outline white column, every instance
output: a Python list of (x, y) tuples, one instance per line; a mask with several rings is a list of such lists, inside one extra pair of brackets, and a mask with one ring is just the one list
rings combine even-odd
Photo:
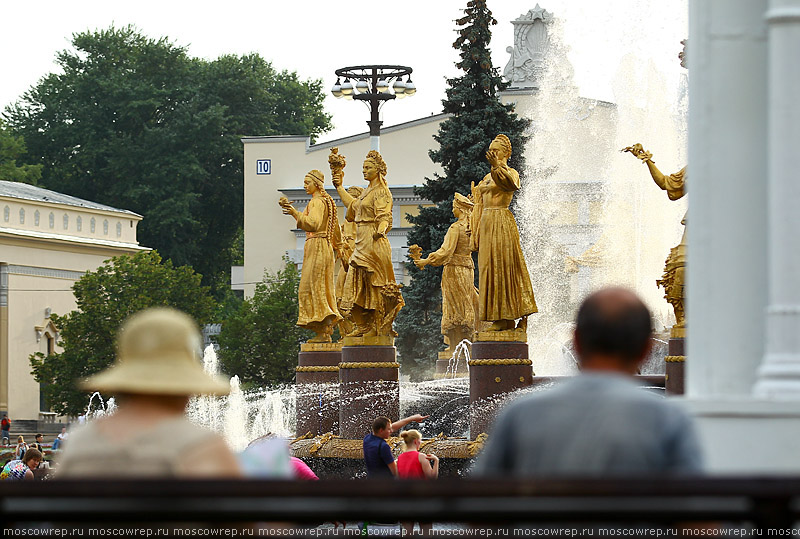
[(370, 150), (374, 150), (380, 152), (380, 136), (370, 136)]
[(763, 355), (764, 330), (763, 317), (767, 294), (766, 251), (767, 196), (766, 192), (767, 38), (765, 15), (768, 0), (690, 0), (688, 57), (689, 73), (689, 124), (688, 185), (689, 193), (687, 279), (687, 341), (686, 386), (688, 399), (721, 399), (751, 394), (756, 372)]
[(769, 160), (768, 189), (769, 219), (768, 223), (769, 303), (766, 313), (766, 350), (754, 390), (757, 396), (784, 399), (800, 399), (800, 246), (797, 241), (800, 230), (800, 182), (797, 159), (800, 148), (800, 49), (800, 0), (771, 0), (765, 17), (769, 30), (769, 113), (768, 156)]

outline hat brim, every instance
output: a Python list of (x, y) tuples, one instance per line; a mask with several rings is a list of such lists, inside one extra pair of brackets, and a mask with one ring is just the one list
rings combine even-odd
[(184, 358), (175, 362), (166, 357), (156, 363), (149, 361), (137, 361), (132, 358), (118, 363), (78, 384), (82, 389), (113, 393), (151, 394), (158, 395), (226, 395), (231, 391), (229, 382), (225, 377), (207, 374), (200, 365), (187, 364)]

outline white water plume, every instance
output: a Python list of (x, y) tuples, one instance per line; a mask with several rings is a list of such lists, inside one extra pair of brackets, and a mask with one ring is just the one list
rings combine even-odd
[[(657, 331), (675, 322), (671, 311), (655, 281), (662, 276), (666, 255), (680, 240), (687, 198), (673, 202), (654, 183), (642, 161), (618, 150), (638, 142), (654, 154), (654, 159), (664, 174), (675, 172), (686, 164), (686, 72), (679, 67), (680, 40), (687, 38), (686, 2), (678, 2), (667, 8), (653, 0), (642, 1), (633, 9), (618, 2), (603, 2), (603, 8), (555, 0), (544, 6), (556, 16), (548, 28), (550, 45), (539, 89), (530, 98), (517, 98), (517, 112), (532, 119), (532, 137), (526, 151), (526, 180), (516, 200), (515, 211), (539, 311), (530, 317), (528, 340), (536, 374), (571, 374), (575, 371), (571, 348), (571, 324), (580, 301), (589, 293), (607, 285), (623, 285), (635, 290), (653, 311)], [(569, 57), (595, 47), (603, 47), (604, 77), (614, 92), (610, 101), (587, 98), (578, 90)], [(603, 28), (620, 28), (614, 45), (596, 31)], [(594, 13), (591, 27), (587, 26), (587, 9)], [(575, 261), (569, 272), (568, 257)]]

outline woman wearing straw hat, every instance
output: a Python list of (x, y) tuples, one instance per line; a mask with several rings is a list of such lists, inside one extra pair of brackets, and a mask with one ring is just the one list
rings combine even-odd
[(82, 388), (116, 395), (119, 402), (118, 410), (112, 415), (95, 420), (74, 432), (59, 462), (57, 475), (62, 478), (101, 476), (236, 476), (241, 474), (236, 459), (220, 436), (190, 422), (184, 414), (191, 395), (200, 394), (222, 395), (229, 393), (229, 385), (224, 378), (206, 374), (199, 361), (201, 340), (196, 324), (189, 316), (171, 308), (151, 308), (136, 314), (123, 323), (118, 336), (118, 352), (115, 364), (81, 384)]

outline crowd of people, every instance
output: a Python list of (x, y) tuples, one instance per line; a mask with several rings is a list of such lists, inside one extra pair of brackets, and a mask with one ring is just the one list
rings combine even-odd
[[(0, 465), (0, 480), (35, 479), (34, 471), (38, 469), (45, 470), (42, 477), (50, 467), (49, 462), (45, 460), (46, 448), (43, 434), (39, 433), (35, 435), (33, 443), (28, 444), (22, 435), (17, 436), (17, 443), (13, 446), (9, 443), (10, 439), (8, 433), (4, 432), (3, 447), (13, 447), (10, 459), (6, 453), (6, 458)], [(11, 422), (5, 414), (3, 418), (7, 422), (2, 425), (10, 430)], [(55, 437), (51, 451), (56, 451), (59, 438)], [(65, 427), (62, 431), (62, 441), (67, 435)]]
[[(473, 477), (507, 477), (511, 478), (631, 476), (649, 474), (694, 474), (702, 472), (702, 452), (690, 416), (672, 403), (637, 386), (634, 376), (649, 354), (652, 341), (651, 313), (637, 296), (624, 288), (610, 288), (594, 293), (583, 302), (577, 315), (574, 342), (582, 373), (546, 391), (534, 392), (511, 403), (498, 415), (487, 442), (471, 471)], [(205, 372), (197, 359), (199, 331), (189, 316), (169, 308), (148, 309), (131, 317), (119, 330), (117, 359), (111, 367), (84, 382), (84, 388), (115, 394), (119, 404), (115, 413), (83, 424), (70, 434), (64, 428), (52, 445), (59, 454), (55, 477), (64, 479), (94, 477), (195, 477), (218, 478), (257, 477), (312, 480), (319, 479), (307, 463), (290, 455), (285, 441), (271, 435), (258, 440), (237, 457), (221, 436), (189, 421), (184, 412), (190, 397), (197, 394), (226, 395), (230, 386), (226, 379)], [(432, 480), (439, 476), (439, 457), (425, 451), (421, 431), (405, 428), (412, 423), (423, 424), (428, 416), (417, 414), (398, 420), (377, 416), (363, 439), (363, 458), (367, 479)], [(12, 459), (1, 469), (0, 480), (30, 480), (45, 457), (42, 434), (29, 446), (20, 435)], [(398, 458), (387, 442), (395, 432), (403, 439)], [(3, 438), (9, 438), (10, 420), (3, 416)], [(403, 522), (405, 533), (413, 532), (414, 522)], [(431, 529), (431, 523), (419, 523), (422, 534)]]

